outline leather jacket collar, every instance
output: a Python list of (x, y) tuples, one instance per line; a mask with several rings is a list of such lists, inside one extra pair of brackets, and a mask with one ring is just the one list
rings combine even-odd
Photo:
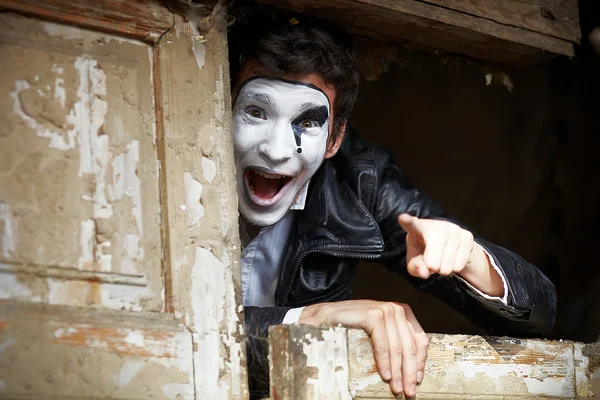
[[(350, 183), (339, 174), (333, 160), (325, 160), (322, 166), (312, 180), (308, 199), (304, 211), (297, 216), (297, 230), (298, 238), (303, 242), (304, 248), (321, 247), (325, 250), (335, 250), (343, 252), (380, 253), (384, 248), (384, 241), (378, 225), (373, 217), (359, 198), (356, 190), (351, 187)], [(371, 193), (373, 188), (366, 188), (365, 191)], [(336, 157), (343, 157), (342, 153)], [(358, 182), (359, 187), (362, 182)]]

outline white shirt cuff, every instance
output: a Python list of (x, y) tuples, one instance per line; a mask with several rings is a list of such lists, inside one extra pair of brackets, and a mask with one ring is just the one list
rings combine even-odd
[(282, 322), (282, 324), (293, 324), (297, 323), (304, 308), (305, 307), (298, 307), (300, 308), (295, 308), (288, 310)]
[(501, 301), (505, 305), (507, 305), (508, 288), (505, 276), (503, 272), (497, 265), (494, 259), (487, 251), (484, 247), (476, 243), (484, 252), (488, 258), (491, 264), (496, 271), (500, 276), (503, 283), (503, 297), (491, 296), (484, 293), (472, 285), (467, 281), (458, 275), (454, 276), (459, 279), (473, 291), (484, 298), (490, 300), (497, 301)]

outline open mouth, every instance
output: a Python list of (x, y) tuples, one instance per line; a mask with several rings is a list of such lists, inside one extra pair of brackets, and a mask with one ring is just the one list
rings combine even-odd
[(244, 173), (244, 176), (249, 194), (252, 201), (259, 205), (266, 206), (273, 204), (279, 200), (288, 184), (292, 181), (293, 177), (284, 175), (270, 173), (260, 170), (251, 168), (247, 168)]

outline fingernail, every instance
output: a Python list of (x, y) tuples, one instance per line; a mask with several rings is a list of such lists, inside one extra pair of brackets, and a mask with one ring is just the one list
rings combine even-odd
[(392, 378), (391, 371), (391, 370), (387, 369), (389, 370), (386, 370), (384, 374), (385, 376), (384, 380), (388, 381)]
[(420, 385), (423, 379), (424, 375), (423, 371), (418, 371), (417, 376), (417, 385)]
[(411, 384), (410, 390), (411, 396), (415, 396), (416, 394), (416, 386), (414, 383), (412, 386)]
[(402, 382), (403, 381), (400, 380), (396, 381), (396, 389), (398, 393), (402, 392), (403, 389)]

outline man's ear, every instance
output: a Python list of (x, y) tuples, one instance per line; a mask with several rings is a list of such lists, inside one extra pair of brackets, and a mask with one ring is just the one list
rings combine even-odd
[(340, 129), (340, 131), (338, 135), (333, 143), (328, 143), (328, 147), (324, 158), (328, 159), (334, 156), (338, 151), (343, 141), (347, 124), (347, 121), (345, 121), (341, 124)]

